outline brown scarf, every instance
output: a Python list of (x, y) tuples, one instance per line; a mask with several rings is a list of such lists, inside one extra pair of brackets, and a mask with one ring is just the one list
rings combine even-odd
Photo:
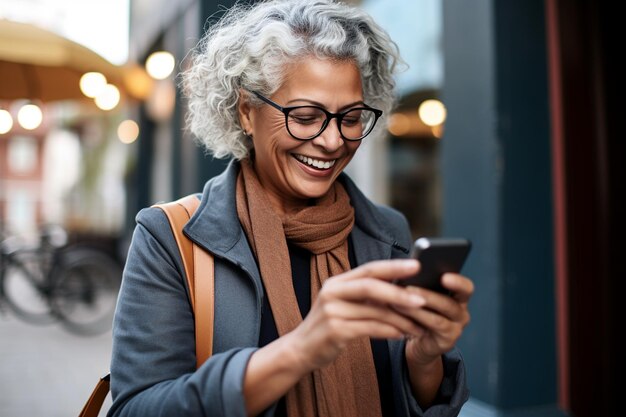
[[(328, 278), (350, 269), (347, 239), (354, 223), (354, 210), (350, 204), (349, 197), (341, 184), (335, 183), (328, 193), (317, 201), (316, 205), (307, 207), (295, 214), (282, 219), (273, 209), (249, 160), (243, 160), (237, 182), (237, 205), (238, 215), (254, 252), (258, 260), (261, 274), (279, 335), (285, 335), (297, 327), (302, 321), (293, 286), (287, 240), (313, 253), (311, 261), (311, 294), (314, 301), (324, 281)], [(369, 339), (361, 338), (350, 343), (333, 363), (301, 379), (286, 395), (287, 412), (290, 417), (352, 417), (379, 417), (381, 413), (377, 379)]]

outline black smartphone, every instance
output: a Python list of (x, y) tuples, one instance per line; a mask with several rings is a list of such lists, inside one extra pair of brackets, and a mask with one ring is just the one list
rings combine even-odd
[(445, 294), (449, 294), (449, 291), (441, 285), (441, 276), (447, 272), (460, 272), (471, 248), (471, 243), (468, 239), (462, 238), (422, 237), (415, 240), (412, 250), (411, 256), (419, 261), (421, 265), (421, 269), (415, 276), (404, 279), (397, 280), (396, 283), (403, 286), (414, 285)]

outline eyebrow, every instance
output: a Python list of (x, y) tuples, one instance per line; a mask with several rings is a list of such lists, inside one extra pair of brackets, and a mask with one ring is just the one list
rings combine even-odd
[[(289, 101), (286, 103), (287, 105), (291, 104), (295, 104), (295, 102), (305, 102), (323, 109), (327, 109), (326, 106), (319, 102), (312, 100), (303, 98), (299, 98), (297, 99), (293, 99)], [(338, 112), (345, 110), (358, 105), (365, 105), (364, 101), (360, 100), (355, 102), (345, 105), (338, 109)]]

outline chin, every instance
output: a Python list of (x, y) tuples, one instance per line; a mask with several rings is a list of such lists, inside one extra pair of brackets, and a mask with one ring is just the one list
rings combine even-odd
[(322, 186), (320, 184), (310, 185), (304, 185), (299, 187), (301, 196), (305, 199), (316, 199), (324, 196), (330, 189), (334, 181)]

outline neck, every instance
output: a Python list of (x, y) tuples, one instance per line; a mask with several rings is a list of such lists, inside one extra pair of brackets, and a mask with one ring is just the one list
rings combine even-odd
[(263, 181), (260, 181), (262, 187), (276, 213), (283, 216), (294, 214), (307, 207), (315, 204), (315, 199), (308, 199), (286, 198), (280, 193), (276, 192), (270, 188), (266, 187), (263, 183)]
[(252, 168), (255, 172), (262, 189), (267, 197), (275, 212), (281, 216), (286, 216), (294, 214), (309, 206), (315, 205), (316, 199), (302, 198), (285, 196), (285, 193), (280, 192), (277, 188), (272, 185), (271, 181), (267, 180), (264, 176), (260, 175), (259, 171), (256, 169), (256, 165), (252, 162), (251, 164)]

